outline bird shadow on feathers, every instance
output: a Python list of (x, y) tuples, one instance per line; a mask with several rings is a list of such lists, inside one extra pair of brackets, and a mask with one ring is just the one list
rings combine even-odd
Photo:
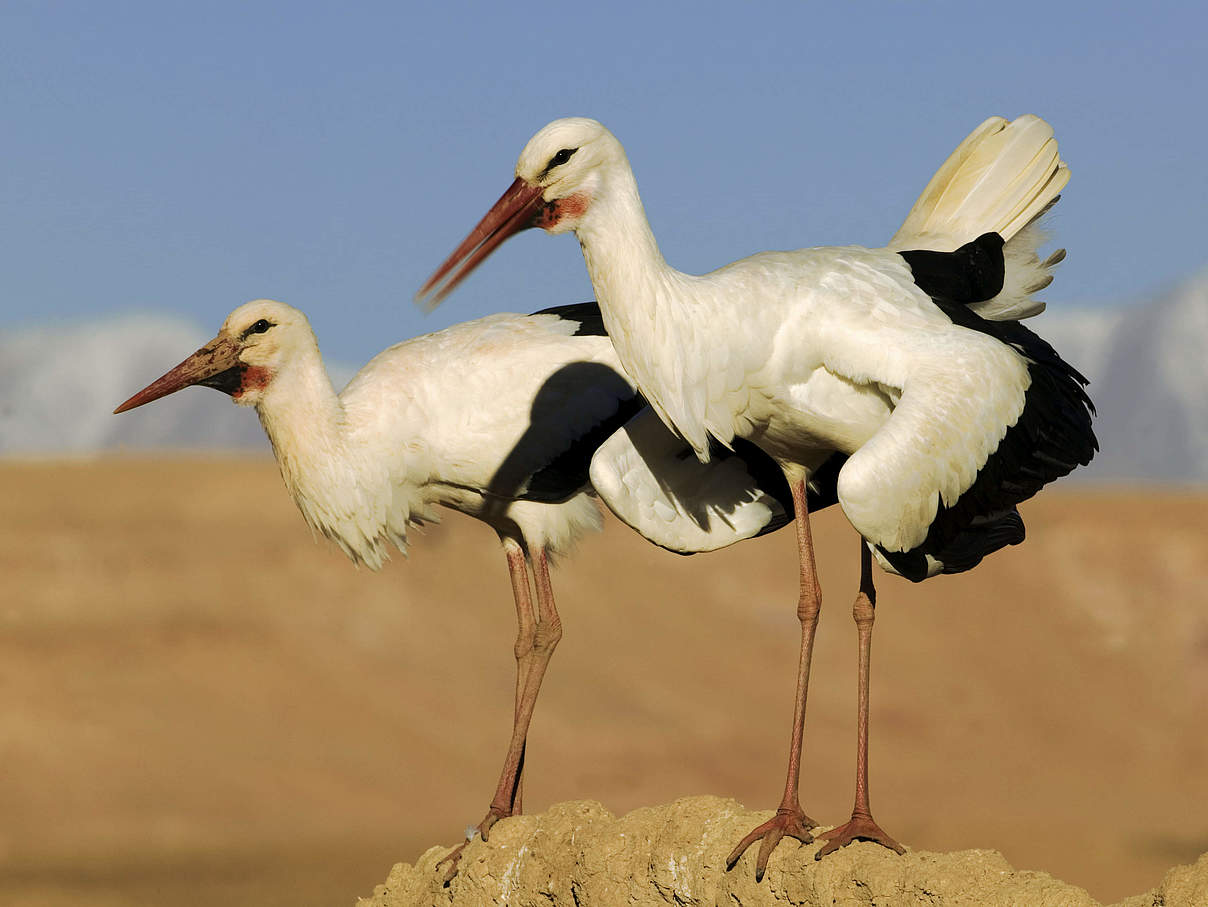
[[(487, 494), (497, 500), (501, 513), (512, 499), (557, 504), (590, 487), (589, 468), (598, 447), (647, 409), (647, 403), (624, 376), (611, 367), (598, 362), (580, 361), (562, 367), (549, 377), (534, 397), (528, 426), (489, 481)], [(782, 470), (766, 453), (750, 442), (737, 438), (732, 450), (715, 443), (710, 464), (699, 464), (686, 441), (673, 445), (674, 468), (667, 470), (669, 430), (660, 423), (628, 435), (636, 453), (649, 465), (662, 493), (674, 500), (687, 518), (706, 531), (757, 495), (767, 495), (781, 506), (757, 534), (764, 535), (791, 522), (792, 496)], [(811, 509), (821, 509), (835, 502), (835, 478), (846, 457), (836, 454), (812, 480), (809, 489)], [(706, 472), (728, 470), (743, 476), (743, 481), (709, 482)]]
[(644, 406), (645, 402), (624, 377), (613, 368), (598, 362), (581, 361), (567, 364), (550, 375), (538, 391), (533, 401), (529, 424), (487, 484), (487, 493), (504, 501), (523, 500), (545, 503), (561, 503), (589, 486), (588, 470), (592, 456), (600, 444), (623, 425)]

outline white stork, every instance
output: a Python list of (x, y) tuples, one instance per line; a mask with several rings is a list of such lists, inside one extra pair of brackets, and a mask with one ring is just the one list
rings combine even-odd
[[(555, 120), (537, 133), (521, 152), (512, 185), (417, 296), (434, 305), (509, 236), (530, 226), (576, 234), (610, 335), (625, 368), (661, 419), (706, 462), (716, 449), (746, 438), (775, 458), (792, 488), (799, 543), (801, 644), (788, 774), (778, 815), (746, 836), (728, 857), (731, 869), (749, 845), (762, 838), (755, 874), (761, 879), (771, 851), (785, 834), (809, 843), (814, 824), (799, 806), (798, 781), (811, 651), (821, 600), (809, 530), (806, 484), (828, 474), (844, 512), (861, 537), (862, 582), (854, 608), (860, 647), (856, 801), (851, 821), (831, 832), (817, 856), (860, 838), (903, 851), (872, 819), (867, 796), (868, 662), (874, 607), (871, 561), (913, 580), (973, 568), (986, 554), (1023, 540), (1023, 525), (1014, 505), (1091, 458), (1096, 448), (1084, 378), (1018, 321), (1044, 308), (1031, 295), (1048, 284), (1062, 251), (1041, 262), (1036, 251), (1044, 236), (1034, 224), (1069, 179), (1048, 123), (1027, 115), (1012, 123), (992, 117), (972, 133), (938, 171), (887, 248), (831, 247), (756, 254), (699, 277), (679, 272), (664, 262), (647, 220), (622, 144), (598, 121), (579, 118)], [(592, 469), (599, 491), (609, 500), (608, 463)]]
[[(228, 392), (237, 404), (254, 406), (271, 442), (285, 484), (309, 525), (336, 543), (353, 560), (376, 570), (387, 556), (389, 543), (405, 551), (407, 526), (437, 519), (436, 504), (474, 516), (496, 529), (506, 555), (518, 618), (514, 724), (498, 786), (478, 831), (485, 840), (493, 823), (518, 811), (525, 740), (541, 681), (562, 632), (549, 577), (549, 561), (602, 521), (588, 482), (588, 465), (599, 444), (646, 405), (621, 370), (594, 303), (559, 307), (531, 315), (494, 315), (394, 345), (371, 360), (337, 396), (330, 384), (312, 328), (301, 311), (279, 302), (258, 299), (234, 310), (211, 342), (115, 409), (119, 414), (194, 384)], [(775, 465), (753, 446), (704, 466), (655, 417), (632, 422), (598, 461), (626, 478), (630, 508), (651, 541), (682, 553), (710, 550), (786, 525), (792, 500)], [(533, 569), (537, 608), (534, 615), (527, 565)], [(447, 880), (455, 873), (460, 848), (450, 854)]]

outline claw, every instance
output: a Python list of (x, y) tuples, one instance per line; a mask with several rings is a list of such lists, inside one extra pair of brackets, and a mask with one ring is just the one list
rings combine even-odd
[(489, 839), (489, 830), (501, 819), (510, 817), (511, 813), (492, 805), (482, 821), (476, 826), (466, 826), (466, 840), (457, 846), (436, 864), (437, 869), (444, 863), (449, 863), (442, 880), (442, 887), (448, 887), (459, 870), (459, 863), (465, 848), (478, 836), (486, 843)]
[(772, 851), (784, 835), (783, 828), (772, 828), (762, 839), (756, 861), (756, 882), (761, 881), (766, 869), (767, 863)]
[(444, 874), (442, 881), (442, 887), (449, 887), (452, 880), (458, 872), (460, 859), (465, 848), (470, 841), (466, 841), (456, 847), (436, 864), (436, 868), (447, 862), (449, 865)]
[(905, 853), (905, 848), (885, 833), (871, 817), (853, 815), (852, 819), (844, 825), (823, 833), (818, 836), (828, 842), (815, 854), (816, 861), (857, 840), (867, 841), (879, 844), (901, 855)]
[(781, 808), (771, 820), (760, 825), (742, 839), (726, 859), (726, 870), (730, 871), (753, 842), (762, 838), (756, 861), (755, 877), (757, 882), (762, 881), (768, 860), (772, 852), (785, 835), (795, 838), (803, 844), (809, 844), (815, 839), (809, 830), (817, 824), (798, 808), (794, 810)]

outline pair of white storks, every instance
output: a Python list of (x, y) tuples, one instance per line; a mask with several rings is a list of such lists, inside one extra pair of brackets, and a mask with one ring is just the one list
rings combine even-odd
[[(788, 774), (778, 814), (738, 842), (727, 865), (760, 839), (755, 875), (761, 879), (771, 851), (785, 834), (809, 843), (815, 823), (800, 808), (798, 785), (812, 643), (821, 602), (808, 514), (837, 502), (860, 536), (861, 580), (854, 607), (860, 651), (856, 798), (851, 821), (828, 833), (818, 856), (859, 838), (902, 850), (871, 818), (867, 785), (868, 667), (875, 598), (871, 563), (915, 581), (970, 569), (987, 555), (1025, 537), (1016, 505), (1091, 458), (1097, 448), (1084, 378), (1019, 321), (1044, 309), (1033, 295), (1047, 285), (1063, 251), (1041, 259), (1038, 221), (1069, 179), (1048, 123), (1025, 115), (1012, 122), (993, 117), (974, 130), (940, 168), (886, 248), (834, 247), (757, 254), (700, 277), (677, 272), (660, 255), (621, 144), (594, 119), (559, 119), (539, 131), (522, 151), (511, 187), (418, 294), (435, 305), (510, 235), (530, 227), (577, 234), (599, 302), (483, 318), (392, 346), (371, 360), (339, 395), (333, 391), (306, 316), (285, 304), (263, 300), (236, 308), (213, 341), (117, 408), (123, 412), (195, 383), (213, 387), (258, 410), (287, 486), (307, 521), (359, 562), (379, 567), (389, 543), (404, 549), (407, 526), (435, 518), (436, 504), (468, 513), (496, 529), (507, 557), (519, 623), (514, 725), (498, 787), (479, 832), (518, 810), (526, 736), (541, 681), (561, 631), (549, 577), (549, 560), (601, 522), (593, 492), (621, 519), (654, 543), (685, 554), (713, 550), (795, 522), (799, 546), (801, 643)], [(450, 854), (447, 879), (455, 872), (461, 848)]]

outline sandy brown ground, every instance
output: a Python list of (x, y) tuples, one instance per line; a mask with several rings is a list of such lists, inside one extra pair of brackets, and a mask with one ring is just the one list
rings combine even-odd
[[(874, 843), (856, 842), (818, 859), (823, 842), (785, 842), (769, 856), (766, 875), (758, 881), (753, 871), (755, 854), (744, 855), (732, 872), (724, 868), (734, 841), (774, 815), (774, 810), (748, 810), (729, 798), (697, 795), (615, 816), (593, 800), (557, 803), (544, 812), (513, 816), (492, 829), (489, 843), (477, 839), (465, 848), (456, 876), (445, 886), (441, 864), (449, 849), (434, 845), (411, 865), (399, 862), (368, 899), (357, 900), (357, 907), (481, 907), (485, 905), (561, 905), (577, 907), (615, 907), (619, 905), (676, 905), (680, 907), (925, 907), (1101, 907), (1086, 890), (1036, 870), (1015, 870), (998, 850), (970, 849), (938, 853), (909, 848), (901, 855)], [(1115, 903), (1111, 907), (1204, 907), (1208, 902), (1208, 856), (1206, 852), (1195, 864), (1173, 867), (1155, 888)]]
[[(486, 810), (512, 715), (514, 620), (503, 559), (490, 530), (452, 514), (379, 575), (356, 569), (330, 546), (313, 542), (269, 461), (234, 459), (0, 465), (0, 904), (348, 904), (435, 842), (453, 843)], [(915, 849), (996, 848), (1017, 868), (1044, 870), (1109, 901), (1153, 887), (1169, 867), (1208, 851), (1208, 493), (1062, 489), (1024, 506), (1030, 540), (965, 575), (915, 585), (882, 577), (873, 662), (872, 806), (887, 830)], [(563, 800), (599, 799), (617, 814), (687, 795), (715, 793), (760, 809), (774, 806), (782, 786), (797, 639), (793, 538), (786, 532), (710, 556), (682, 558), (657, 550), (612, 521), (554, 575), (565, 628), (530, 735), (527, 802), (535, 810)], [(805, 758), (804, 806), (821, 822), (842, 822), (851, 807), (856, 639), (849, 612), (857, 564), (856, 539), (836, 511), (815, 522), (825, 599), (815, 659)]]

